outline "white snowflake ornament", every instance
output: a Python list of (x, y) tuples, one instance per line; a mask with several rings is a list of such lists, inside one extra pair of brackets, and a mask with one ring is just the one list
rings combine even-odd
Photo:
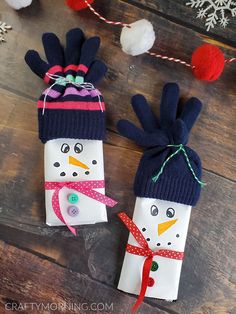
[(5, 42), (5, 38), (1, 35), (0, 36), (0, 43), (3, 42)]
[(0, 21), (0, 43), (3, 42), (5, 42), (6, 41), (4, 35), (4, 33), (6, 33), (13, 28), (9, 25), (8, 25), (4, 22)]
[(207, 31), (208, 31), (213, 28), (219, 23), (220, 26), (224, 28), (228, 25), (230, 20), (228, 16), (235, 17), (236, 15), (236, 1), (228, 0), (187, 0), (189, 1), (185, 4), (192, 7), (193, 8), (198, 8), (197, 16), (195, 17), (202, 19), (206, 19), (205, 24)]

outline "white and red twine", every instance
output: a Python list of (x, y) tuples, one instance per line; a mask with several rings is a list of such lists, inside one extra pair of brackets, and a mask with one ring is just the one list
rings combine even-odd
[[(120, 21), (115, 21), (109, 20), (105, 18), (94, 9), (90, 3), (86, 0), (81, 0), (85, 3), (92, 13), (96, 15), (99, 19), (108, 24), (113, 25), (119, 25), (125, 27), (130, 27), (130, 25), (126, 23), (124, 23)], [(172, 62), (179, 63), (186, 66), (187, 67), (193, 68), (195, 67), (185, 61), (178, 58), (166, 56), (167, 55), (162, 55), (154, 52), (148, 51), (146, 53), (157, 58), (159, 58), (163, 60), (167, 60)], [(236, 58), (229, 58), (231, 59), (226, 59), (225, 62), (226, 63), (236, 62)]]

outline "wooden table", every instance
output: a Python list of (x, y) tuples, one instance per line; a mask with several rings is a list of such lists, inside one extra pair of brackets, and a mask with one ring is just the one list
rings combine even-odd
[[(202, 114), (192, 132), (189, 145), (201, 155), (203, 166), (203, 178), (208, 184), (202, 191), (201, 200), (193, 210), (186, 247), (186, 257), (183, 264), (178, 301), (171, 303), (147, 298), (136, 313), (177, 313), (181, 314), (198, 313), (236, 313), (235, 262), (235, 209), (235, 187), (236, 169), (235, 165), (236, 73), (236, 64), (228, 65), (219, 80), (211, 84), (194, 79), (189, 69), (181, 65), (156, 59), (147, 55), (132, 57), (123, 53), (119, 46), (120, 28), (107, 25), (101, 22), (88, 10), (79, 13), (71, 11), (62, 0), (35, 0), (29, 8), (17, 12), (11, 9), (3, 0), (0, 4), (0, 19), (9, 23), (14, 28), (6, 35), (7, 43), (0, 45), (0, 149), (1, 174), (0, 179), (0, 256), (1, 266), (0, 295), (0, 313), (7, 313), (6, 304), (20, 307), (25, 303), (54, 304), (52, 308), (26, 310), (22, 309), (21, 313), (69, 313), (56, 306), (60, 303), (75, 304), (105, 304), (94, 311), (74, 306), (71, 313), (128, 313), (136, 298), (116, 289), (123, 260), (128, 233), (115, 214), (122, 209), (132, 215), (135, 198), (131, 187), (142, 149), (119, 135), (116, 129), (117, 120), (125, 117), (137, 122), (130, 105), (130, 97), (137, 92), (146, 96), (155, 112), (159, 113), (159, 101), (163, 84), (170, 81), (179, 83), (183, 101), (192, 96), (198, 96), (204, 104)], [(36, 115), (36, 100), (46, 85), (29, 70), (24, 61), (24, 54), (30, 47), (42, 53), (41, 34), (50, 30), (64, 40), (67, 30), (80, 26), (88, 36), (99, 35), (103, 41), (99, 56), (108, 64), (109, 70), (100, 87), (107, 104), (107, 138), (105, 144), (105, 165), (107, 194), (117, 199), (120, 204), (114, 209), (108, 209), (109, 223), (78, 227), (78, 237), (74, 237), (65, 227), (49, 227), (45, 225), (45, 215), (43, 181), (43, 146), (38, 139)], [(109, 19), (131, 22), (145, 17), (152, 22), (156, 31), (157, 39), (153, 50), (189, 61), (193, 50), (203, 43), (213, 43), (221, 47), (227, 57), (236, 56), (236, 26), (235, 18), (225, 30), (217, 27), (207, 34), (202, 22), (194, 18), (196, 11), (184, 5), (185, 1), (167, 0), (97, 0), (94, 7)]]

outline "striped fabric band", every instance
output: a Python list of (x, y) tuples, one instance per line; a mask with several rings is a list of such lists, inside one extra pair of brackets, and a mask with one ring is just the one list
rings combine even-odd
[[(78, 72), (83, 72), (85, 75), (88, 71), (88, 67), (82, 64), (78, 65), (74, 65), (73, 64), (69, 65), (64, 68), (62, 66), (58, 65), (52, 66), (54, 67), (49, 68), (47, 72), (50, 74), (60, 73), (64, 73), (70, 70), (72, 70)], [(50, 81), (50, 79), (46, 74), (44, 77), (44, 80), (48, 85)]]
[(77, 71), (77, 69), (78, 65), (71, 64), (69, 65), (64, 68), (64, 72), (66, 72), (70, 70)]
[(67, 87), (63, 95), (61, 92), (60, 92), (53, 89), (46, 89), (43, 93), (44, 96), (45, 94), (53, 99), (54, 99), (58, 98), (62, 96), (75, 95), (83, 97), (87, 96), (96, 97), (101, 95), (101, 94), (97, 89), (89, 91), (85, 89), (78, 90), (77, 88), (73, 87)]
[(69, 65), (64, 68), (64, 72), (66, 72), (70, 70), (76, 71), (76, 72), (80, 71), (84, 72), (85, 75), (88, 71), (88, 67), (82, 64), (78, 65), (70, 64), (72, 65)]
[[(54, 74), (60, 72), (58, 73), (62, 72), (63, 74), (63, 67), (58, 65), (56, 65), (54, 66), (50, 68), (49, 68), (47, 72), (50, 74)], [(50, 82), (50, 78), (46, 75), (44, 77), (44, 81), (48, 84)]]
[(78, 101), (50, 102), (46, 102), (44, 106), (44, 100), (39, 100), (38, 103), (38, 107), (39, 109), (43, 109), (45, 105), (45, 109), (62, 109), (69, 110), (67, 109), (82, 110), (95, 111), (100, 110), (105, 111), (105, 103), (103, 102), (94, 102)]

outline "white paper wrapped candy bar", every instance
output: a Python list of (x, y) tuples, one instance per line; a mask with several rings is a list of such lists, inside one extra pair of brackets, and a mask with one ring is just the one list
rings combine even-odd
[[(191, 210), (191, 206), (181, 204), (172, 202), (148, 198), (143, 198), (137, 197), (133, 217), (133, 221), (140, 231), (145, 239), (150, 249), (154, 252), (162, 252), (163, 256), (155, 255), (153, 259), (150, 272), (148, 278), (148, 286), (144, 296), (149, 297), (170, 300), (177, 300), (179, 282), (182, 263), (182, 258), (185, 246)], [(147, 256), (141, 256), (126, 252), (119, 282), (118, 289), (134, 294), (139, 295), (142, 287), (144, 263)], [(128, 240), (128, 244), (134, 246), (142, 248), (131, 232)], [(179, 256), (180, 259), (174, 258)]]
[[(45, 145), (45, 182), (92, 182), (104, 182), (103, 148), (102, 141), (90, 140), (68, 139), (57, 139), (48, 141)], [(59, 191), (59, 200), (61, 213), (65, 220), (70, 225), (93, 224), (95, 223), (107, 221), (106, 205), (102, 202), (72, 188), (65, 186)], [(52, 200), (55, 189), (50, 190), (46, 189), (46, 223), (51, 226), (55, 226), (64, 225), (64, 223), (59, 219), (54, 210)], [(104, 195), (105, 193), (105, 188), (96, 188), (96, 191)]]
[(187, 146), (189, 133), (199, 114), (202, 106), (200, 101), (193, 97), (187, 101), (181, 113), (178, 113), (179, 89), (177, 84), (169, 83), (164, 85), (160, 108), (160, 120), (156, 117), (145, 99), (142, 95), (137, 95), (132, 98), (133, 108), (144, 130), (140, 130), (137, 126), (126, 120), (119, 121), (118, 126), (119, 132), (145, 148), (134, 181), (134, 192), (137, 198), (133, 217), (133, 221), (124, 213), (120, 213), (119, 216), (130, 231), (125, 257), (118, 288), (127, 292), (140, 295), (132, 310), (135, 311), (142, 302), (145, 296), (169, 300), (176, 300), (178, 295), (178, 289), (181, 269), (191, 210), (192, 206), (196, 205), (199, 198), (201, 189), (206, 184), (201, 179), (201, 161), (196, 152)]

